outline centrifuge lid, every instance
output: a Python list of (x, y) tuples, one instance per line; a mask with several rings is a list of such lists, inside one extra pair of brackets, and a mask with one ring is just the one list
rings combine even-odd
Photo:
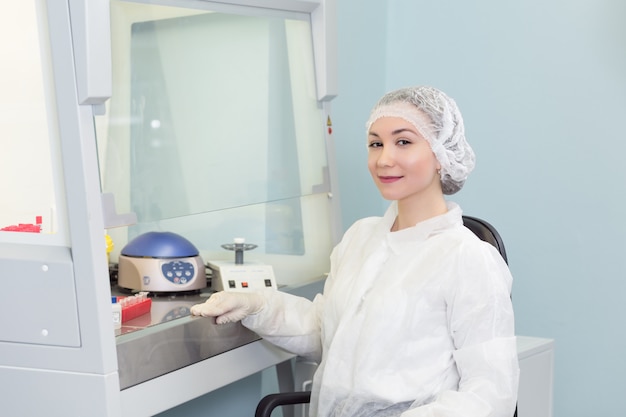
[(138, 236), (129, 242), (121, 251), (121, 255), (133, 257), (173, 258), (189, 257), (198, 256), (199, 252), (195, 246), (187, 239), (177, 234), (170, 232), (148, 232)]

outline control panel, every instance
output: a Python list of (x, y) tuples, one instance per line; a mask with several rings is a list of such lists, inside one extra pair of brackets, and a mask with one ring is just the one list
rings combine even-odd
[(273, 269), (271, 265), (250, 262), (243, 264), (236, 264), (232, 262), (213, 261), (206, 264), (212, 271), (211, 288), (215, 291), (242, 291), (257, 290), (269, 288), (277, 289), (277, 285), (275, 279)]
[(180, 285), (184, 285), (191, 281), (195, 277), (196, 271), (194, 264), (189, 262), (178, 260), (167, 262), (161, 265), (161, 270), (164, 277), (169, 281), (174, 284)]

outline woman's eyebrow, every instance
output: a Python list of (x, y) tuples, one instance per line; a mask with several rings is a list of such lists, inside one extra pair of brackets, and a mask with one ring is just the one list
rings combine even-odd
[[(396, 135), (400, 134), (404, 132), (409, 132), (413, 134), (419, 134), (413, 130), (409, 128), (400, 128), (395, 130), (394, 129), (391, 133), (392, 135)], [(368, 135), (370, 136), (381, 137), (376, 132), (370, 131), (369, 131)]]
[(415, 134), (417, 133), (411, 129), (407, 128), (402, 128), (392, 131), (392, 134), (395, 135), (405, 132), (409, 132)]

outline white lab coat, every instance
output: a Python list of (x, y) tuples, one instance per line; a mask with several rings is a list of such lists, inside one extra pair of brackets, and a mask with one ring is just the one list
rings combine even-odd
[(265, 306), (262, 311), (243, 320), (243, 324), (273, 343), (294, 353), (320, 361), (313, 383), (310, 415), (320, 417), (394, 416), (415, 417), (512, 417), (516, 403), (519, 373), (514, 332), (514, 318), (510, 295), (512, 279), (508, 267), (496, 249), (479, 239), (462, 224), (461, 209), (454, 203), (448, 203), (448, 212), (398, 232), (389, 232), (397, 213), (397, 206), (393, 202), (383, 218), (368, 218), (355, 222), (331, 254), (331, 270), (323, 291), (312, 301), (280, 292), (265, 292)]

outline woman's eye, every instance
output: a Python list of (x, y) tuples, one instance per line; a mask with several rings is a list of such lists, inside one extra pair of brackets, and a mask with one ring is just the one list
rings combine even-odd
[(400, 139), (395, 143), (402, 146), (407, 145), (411, 143), (411, 141), (407, 139)]
[(370, 148), (375, 148), (383, 146), (381, 142), (372, 142), (367, 146)]

